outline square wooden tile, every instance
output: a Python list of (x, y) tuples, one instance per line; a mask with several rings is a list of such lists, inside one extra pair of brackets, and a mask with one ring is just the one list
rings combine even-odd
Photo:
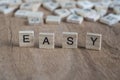
[(39, 17), (35, 16), (37, 17), (28, 17), (28, 24), (31, 25), (36, 25), (43, 24), (43, 20)]
[(93, 8), (94, 5), (95, 4), (87, 0), (82, 0), (84, 1), (78, 1), (77, 3), (78, 7), (85, 9), (89, 9)]
[(97, 50), (101, 50), (102, 36), (101, 34), (89, 33), (87, 33), (86, 40), (86, 48), (89, 49)]
[(114, 14), (110, 13), (112, 14), (109, 14), (101, 18), (100, 17), (100, 22), (108, 25), (111, 26), (119, 22), (120, 21), (120, 17), (118, 15)]
[(71, 14), (69, 17), (68, 15), (67, 22), (71, 23), (75, 23), (80, 24), (83, 22), (83, 17), (81, 16), (79, 16), (75, 14)]
[(70, 2), (66, 1), (65, 2), (61, 2), (60, 5), (63, 9), (69, 9), (77, 7), (76, 6), (76, 2), (74, 1), (68, 1)]
[(53, 49), (54, 49), (54, 40), (55, 42), (54, 36), (55, 38), (54, 33), (39, 33), (39, 48)]
[(59, 4), (55, 2), (45, 2), (47, 3), (43, 3), (43, 7), (49, 10), (49, 11), (53, 11), (60, 6), (59, 5)]
[(78, 44), (78, 33), (74, 32), (63, 32), (62, 44), (63, 48), (77, 48)]
[(47, 24), (60, 24), (61, 22), (61, 18), (58, 16), (47, 16), (46, 21)]
[(34, 11), (38, 11), (38, 10), (41, 5), (41, 3), (33, 3), (27, 2), (29, 3), (23, 3), (20, 7), (21, 11), (22, 10)]
[(70, 15), (71, 13), (69, 10), (65, 9), (56, 9), (54, 12), (55, 14), (59, 16), (63, 19)]
[(27, 16), (29, 13), (29, 11), (23, 10), (18, 10), (14, 13), (15, 17), (26, 18), (27, 18)]
[(34, 46), (34, 31), (19, 31), (19, 46), (22, 47), (30, 47)]

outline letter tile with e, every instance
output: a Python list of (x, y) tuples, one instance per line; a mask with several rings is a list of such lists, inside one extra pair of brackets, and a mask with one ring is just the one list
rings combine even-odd
[(19, 31), (19, 46), (22, 47), (30, 47), (34, 46), (34, 31)]

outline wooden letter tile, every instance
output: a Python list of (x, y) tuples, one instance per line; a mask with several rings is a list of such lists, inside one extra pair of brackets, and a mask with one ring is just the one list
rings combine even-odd
[(63, 32), (63, 37), (62, 44), (63, 48), (77, 48), (78, 42), (78, 33), (74, 32)]
[(71, 2), (67, 1), (65, 2), (61, 2), (60, 4), (63, 9), (64, 9), (67, 8), (65, 9), (75, 8), (76, 6), (76, 2), (74, 1), (69, 1)]
[(34, 11), (38, 11), (39, 7), (40, 7), (41, 3), (23, 3), (20, 7), (21, 11), (22, 10)]
[(43, 20), (39, 17), (35, 16), (37, 17), (28, 17), (28, 21), (29, 25), (36, 25), (44, 23), (43, 22)]
[(67, 22), (74, 23), (76, 23), (81, 24), (83, 21), (83, 17), (81, 16), (79, 16), (75, 14), (71, 14), (67, 19)]
[(55, 14), (59, 16), (63, 19), (68, 16), (70, 15), (70, 11), (66, 9), (58, 9), (54, 11)]
[(54, 33), (39, 33), (39, 48), (43, 48), (52, 49), (54, 48)]
[(78, 7), (85, 9), (90, 9), (95, 5), (93, 3), (87, 0), (82, 0), (84, 1), (78, 1), (77, 3)]
[(22, 47), (30, 47), (34, 46), (34, 31), (19, 31), (19, 46)]
[(61, 22), (61, 18), (58, 16), (47, 16), (46, 21), (47, 24), (52, 24), (50, 23), (55, 24), (60, 24)]
[(111, 26), (119, 22), (120, 21), (120, 17), (117, 15), (113, 14), (109, 14), (105, 16), (100, 19), (100, 22), (108, 25)]
[(18, 10), (14, 13), (15, 17), (18, 17), (27, 18), (27, 16), (29, 12), (25, 10)]
[(87, 33), (86, 40), (86, 48), (89, 49), (97, 50), (101, 50), (102, 36), (101, 34), (89, 33)]
[(60, 6), (58, 5), (60, 4), (53, 2), (47, 2), (43, 4), (43, 7), (49, 10), (49, 11), (53, 11)]

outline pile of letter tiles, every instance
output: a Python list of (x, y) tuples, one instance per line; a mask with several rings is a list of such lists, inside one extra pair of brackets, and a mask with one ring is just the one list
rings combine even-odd
[[(28, 20), (28, 24), (32, 25), (35, 24), (43, 24), (45, 22), (47, 24), (51, 23), (54, 24), (60, 24), (63, 20), (69, 23), (82, 24), (82, 23), (84, 20), (91, 21), (95, 22), (98, 21), (100, 22), (108, 25), (111, 26), (117, 23), (119, 23), (120, 19), (120, 0), (102, 0), (98, 1), (82, 0), (0, 0), (0, 12), (4, 14), (9, 14), (15, 12), (14, 15), (16, 17), (20, 17), (29, 19)], [(44, 12), (38, 9), (42, 7), (47, 10), (51, 12), (52, 14), (53, 15), (48, 15), (44, 17), (46, 18), (42, 17), (44, 16)], [(113, 11), (108, 11), (111, 10)]]
[[(111, 26), (115, 24), (119, 23), (120, 19), (120, 0), (102, 0), (91, 2), (93, 1), (87, 0), (0, 0), (0, 13), (2, 13), (6, 15), (12, 13), (13, 13), (15, 17), (28, 19), (27, 20), (29, 25), (33, 25), (46, 24), (61, 24), (62, 21), (64, 21), (68, 23), (81, 24), (84, 20), (94, 22), (98, 21), (101, 23)], [(78, 46), (78, 36), (79, 34), (75, 32), (63, 32), (62, 35), (62, 44), (63, 48), (77, 48)], [(88, 49), (101, 50), (102, 36), (101, 34), (93, 33), (87, 33), (86, 36), (86, 48)], [(55, 44), (55, 34), (53, 33), (39, 33), (39, 48), (54, 48)], [(22, 47), (29, 47), (34, 46), (34, 31), (19, 31), (19, 46)], [(43, 11), (39, 9), (42, 8), (50, 12), (52, 14), (50, 15), (45, 15), (44, 11)]]

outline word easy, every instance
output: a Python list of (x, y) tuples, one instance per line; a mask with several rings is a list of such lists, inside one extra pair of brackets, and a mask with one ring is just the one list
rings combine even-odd
[[(78, 33), (74, 32), (63, 32), (62, 35), (63, 35), (62, 40), (62, 47), (65, 48), (77, 48), (78, 46)], [(101, 34), (91, 33), (87, 33), (86, 38), (86, 48), (88, 49), (101, 50), (102, 35)], [(55, 34), (53, 33), (39, 33), (39, 48), (41, 48), (54, 49), (55, 43), (54, 45), (55, 41)], [(19, 46), (22, 47), (30, 47), (34, 46), (34, 31), (19, 31)]]

